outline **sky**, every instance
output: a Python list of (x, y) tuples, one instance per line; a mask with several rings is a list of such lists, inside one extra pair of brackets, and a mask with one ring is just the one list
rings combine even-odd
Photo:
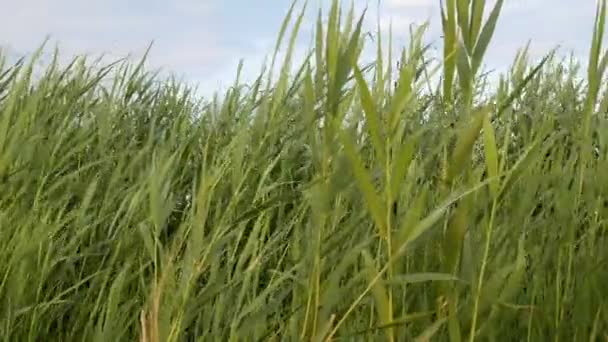
[[(147, 65), (151, 68), (158, 68), (200, 88), (201, 92), (206, 95), (231, 83), (235, 76), (239, 60), (244, 59), (244, 78), (251, 79), (257, 75), (265, 57), (271, 54), (281, 24), (292, 0), (86, 0), (30, 0), (12, 1), (6, 0), (0, 13), (0, 47), (9, 57), (31, 54), (48, 36), (50, 48), (57, 46), (64, 59), (81, 54), (117, 59), (129, 55), (137, 57), (153, 42)], [(510, 64), (518, 49), (530, 42), (532, 57), (538, 58), (559, 44), (561, 53), (566, 55), (572, 52), (583, 59), (588, 52), (595, 12), (596, 0), (505, 0), (505, 4), (486, 58), (487, 67), (502, 70)], [(354, 3), (358, 13), (367, 6), (365, 30), (375, 30), (378, 20), (385, 35), (391, 22), (393, 27), (394, 45), (398, 47), (407, 43), (409, 25), (427, 22), (431, 25), (425, 39), (431, 43), (439, 43), (441, 30), (439, 0), (343, 0), (344, 4)], [(331, 0), (309, 0), (300, 38), (296, 46), (296, 60), (301, 59), (309, 45), (317, 12), (320, 7), (326, 13)], [(490, 0), (488, 8), (496, 1)]]

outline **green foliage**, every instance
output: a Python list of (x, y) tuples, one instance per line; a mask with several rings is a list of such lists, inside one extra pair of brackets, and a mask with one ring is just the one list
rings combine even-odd
[[(319, 11), (311, 53), (293, 69), (293, 52), (306, 5), (298, 13), (294, 3), (281, 27), (270, 69), (247, 87), (240, 83), (240, 65), (235, 83), (225, 94), (200, 101), (188, 87), (146, 71), (144, 63), (117, 62), (100, 68), (81, 56), (62, 67), (57, 54), (39, 77), (33, 74), (42, 49), (30, 59), (12, 65), (0, 57), (0, 339), (7, 341), (89, 341), (386, 340), (390, 341), (467, 340), (602, 340), (608, 328), (607, 273), (608, 165), (608, 94), (604, 88), (607, 57), (602, 46), (607, 1), (599, 1), (586, 80), (580, 80), (577, 63), (557, 59), (553, 52), (532, 66), (526, 49), (521, 50), (508, 73), (500, 77), (496, 91), (484, 88), (483, 59), (497, 24), (503, 1), (497, 1), (484, 21), (485, 0), (446, 0), (443, 5), (444, 53), (440, 61), (432, 61), (422, 40), (426, 25), (414, 30), (395, 70), (390, 39), (378, 38), (373, 65), (362, 65), (360, 56), (367, 42), (363, 17), (350, 8), (345, 18), (339, 1), (333, 0), (327, 23)], [(428, 76), (442, 71), (442, 84), (435, 90), (428, 86)], [(286, 53), (276, 81), (271, 72), (282, 48)]]

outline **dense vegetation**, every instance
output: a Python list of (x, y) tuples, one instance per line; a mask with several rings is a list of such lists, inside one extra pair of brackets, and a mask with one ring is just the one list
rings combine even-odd
[[(292, 7), (281, 29), (276, 51), (286, 51), (279, 76), (266, 72), (246, 87), (238, 80), (223, 96), (200, 102), (188, 87), (146, 71), (142, 64), (120, 62), (99, 68), (80, 56), (67, 66), (53, 60), (40, 78), (31, 77), (37, 56), (26, 62), (0, 64), (0, 337), (6, 341), (100, 341), (375, 340), (404, 341), (415, 340), (596, 341), (608, 338), (608, 171), (608, 94), (602, 85), (608, 59), (602, 48), (606, 3), (598, 4), (586, 74), (581, 73), (579, 65), (550, 54), (534, 65), (523, 48), (509, 70), (492, 90), (483, 71), (483, 58), (499, 16), (502, 0), (483, 18), (485, 0), (446, 0), (443, 6), (443, 56), (439, 61), (428, 57), (428, 45), (423, 44), (424, 26), (412, 31), (410, 43), (397, 58), (387, 53), (385, 36), (369, 40), (353, 10), (343, 12), (335, 0), (326, 19), (320, 13), (311, 54), (292, 69), (291, 53), (303, 17)], [(365, 44), (378, 51), (375, 63), (363, 65), (359, 60)]]

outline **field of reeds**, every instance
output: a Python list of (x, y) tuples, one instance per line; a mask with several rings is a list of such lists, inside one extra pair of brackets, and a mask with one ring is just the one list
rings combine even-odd
[[(335, 0), (328, 13), (321, 13), (315, 28), (315, 43), (305, 60), (291, 60), (303, 16), (299, 6), (292, 6), (281, 27), (272, 64), (251, 85), (237, 81), (224, 93), (201, 101), (189, 87), (146, 70), (142, 64), (121, 61), (101, 67), (80, 56), (67, 66), (54, 59), (34, 78), (37, 54), (16, 64), (0, 61), (0, 340), (11, 341), (608, 341), (608, 94), (604, 85), (608, 56), (602, 47), (607, 1), (598, 2), (596, 21), (589, 24), (589, 60), (580, 65), (552, 53), (535, 62), (524, 47), (508, 71), (491, 86), (484, 71), (484, 56), (499, 20), (502, 0), (491, 6), (484, 0), (446, 0), (442, 5), (443, 55), (433, 60), (424, 41), (424, 26), (411, 31), (411, 39), (398, 56), (386, 52), (387, 36), (370, 39), (362, 29), (363, 13), (346, 10)], [(377, 56), (372, 64), (360, 62), (363, 48), (375, 49)]]

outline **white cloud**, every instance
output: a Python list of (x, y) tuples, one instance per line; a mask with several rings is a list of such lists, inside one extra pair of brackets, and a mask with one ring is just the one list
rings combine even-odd
[[(187, 79), (201, 82), (203, 89), (217, 89), (218, 82), (228, 86), (234, 78), (238, 61), (241, 57), (245, 59), (244, 78), (251, 81), (258, 74), (264, 57), (271, 54), (286, 5), (285, 1), (279, 1), (280, 5), (268, 10), (268, 16), (261, 20), (255, 16), (245, 24), (238, 15), (258, 13), (247, 8), (255, 3), (248, 0), (115, 0), (93, 1), (69, 0), (22, 0), (5, 3), (0, 14), (0, 46), (7, 49), (10, 55), (30, 53), (50, 34), (52, 44), (59, 43), (60, 51), (66, 57), (83, 53), (97, 56), (102, 53), (113, 59), (130, 54), (139, 56), (153, 39), (154, 43), (149, 60), (149, 66), (177, 73)], [(574, 49), (580, 54), (587, 54), (596, 1), (580, 1), (574, 6), (572, 0), (506, 0), (494, 39), (490, 45), (486, 61), (490, 64), (503, 65), (510, 62), (517, 48), (523, 47), (530, 38), (533, 56), (561, 43), (565, 50)], [(356, 16), (367, 7), (364, 31), (375, 33), (379, 21), (385, 47), (388, 39), (388, 27), (392, 21), (394, 53), (407, 44), (410, 25), (430, 21), (430, 26), (424, 40), (440, 45), (441, 28), (439, 10), (439, 0), (354, 0)], [(297, 45), (296, 62), (301, 60), (310, 44), (319, 7), (323, 8), (324, 17), (328, 14), (330, 0), (311, 0), (308, 5), (307, 13)], [(230, 16), (222, 18), (219, 14), (220, 6), (227, 8)], [(487, 0), (486, 15), (492, 8), (497, 0)], [(342, 0), (345, 15), (352, 1)], [(369, 42), (372, 52), (364, 58), (374, 58), (373, 42)], [(264, 0), (269, 3), (277, 0)]]
[(427, 7), (436, 6), (438, 2), (433, 0), (385, 0), (384, 4), (389, 7), (394, 8), (402, 8), (423, 7)]
[(63, 62), (69, 60), (75, 55), (85, 54), (94, 57), (105, 55), (107, 60), (114, 60), (131, 55), (135, 59), (140, 57), (151, 42), (154, 41), (148, 61), (148, 66), (179, 74), (210, 74), (228, 60), (234, 48), (223, 43), (222, 32), (214, 29), (214, 8), (209, 1), (185, 0), (166, 2), (151, 0), (147, 2), (135, 1), (123, 2), (119, 0), (93, 1), (66, 0), (58, 1), (31, 0), (23, 0), (19, 2), (7, 2), (0, 13), (0, 47), (8, 51), (10, 56), (15, 57), (31, 53), (40, 46), (47, 36), (51, 38), (46, 53), (51, 54), (53, 46), (58, 45)]

